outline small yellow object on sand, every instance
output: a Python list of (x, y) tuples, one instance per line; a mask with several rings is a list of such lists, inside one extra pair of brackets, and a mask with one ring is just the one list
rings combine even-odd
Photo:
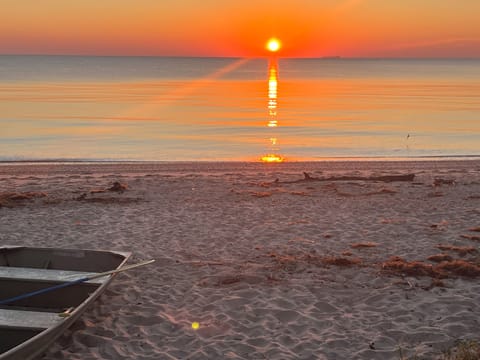
[(197, 330), (199, 327), (199, 323), (197, 322), (193, 322), (191, 326), (192, 326), (192, 329)]

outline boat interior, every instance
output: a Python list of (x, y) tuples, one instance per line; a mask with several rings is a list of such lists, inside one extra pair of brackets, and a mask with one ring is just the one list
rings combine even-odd
[[(8, 299), (57, 285), (118, 268), (126, 259), (126, 254), (104, 251), (16, 247), (0, 247), (0, 303)], [(62, 288), (29, 297), (8, 302), (0, 305), (0, 354), (20, 344), (30, 338), (62, 321), (71, 311), (84, 302), (109, 278), (101, 277)]]

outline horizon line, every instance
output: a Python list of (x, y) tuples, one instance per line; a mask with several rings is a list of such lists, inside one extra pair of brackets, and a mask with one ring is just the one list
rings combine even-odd
[[(224, 56), (186, 55), (115, 55), (111, 54), (107, 55), (93, 54), (58, 54), (36, 53), (0, 53), (0, 56), (7, 56), (58, 57), (87, 57), (110, 58), (182, 58), (213, 59), (242, 59), (246, 58), (253, 59), (269, 59), (273, 56), (263, 55), (265, 56)], [(281, 56), (275, 55), (274, 57), (280, 59), (317, 60), (480, 60), (480, 56), (476, 57), (426, 57), (422, 56), (416, 57), (399, 57), (377, 56), (346, 56), (336, 55), (314, 56)]]

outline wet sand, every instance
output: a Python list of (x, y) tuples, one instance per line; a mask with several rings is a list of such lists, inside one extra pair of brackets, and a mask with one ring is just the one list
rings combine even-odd
[[(119, 274), (107, 291), (46, 354), (45, 359), (400, 359), (399, 354), (433, 359), (461, 339), (477, 339), (480, 326), (480, 255), (480, 161), (433, 161), (429, 162), (340, 162), (273, 164), (217, 163), (113, 164), (0, 164), (0, 244), (120, 250), (133, 252), (131, 263), (152, 258), (157, 261), (153, 265)], [(379, 176), (415, 174), (413, 181), (378, 181)], [(125, 191), (108, 191), (116, 181), (125, 186)], [(192, 322), (199, 322), (199, 329), (192, 329)], [(341, 180), (346, 175), (354, 180)]]

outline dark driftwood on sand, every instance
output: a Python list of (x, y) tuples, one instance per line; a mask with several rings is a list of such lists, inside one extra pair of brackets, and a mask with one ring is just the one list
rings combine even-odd
[(284, 181), (280, 182), (277, 178), (274, 183), (282, 184), (299, 183), (303, 182), (318, 181), (372, 181), (387, 182), (410, 181), (414, 181), (415, 174), (394, 175), (374, 176), (367, 177), (357, 176), (348, 176), (328, 177), (322, 178), (312, 177), (309, 173), (304, 172), (304, 179), (302, 179), (291, 181)]

